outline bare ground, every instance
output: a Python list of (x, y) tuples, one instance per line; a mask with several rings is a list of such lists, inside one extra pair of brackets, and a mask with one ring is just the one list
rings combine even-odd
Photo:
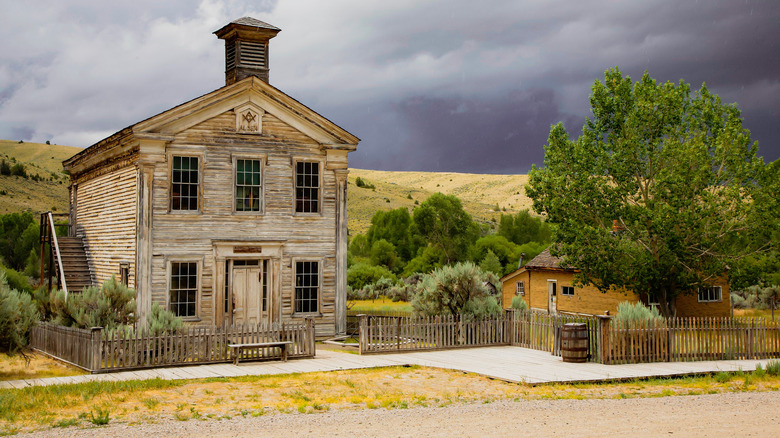
[(632, 436), (636, 437), (669, 436), (703, 437), (714, 436), (780, 436), (780, 393), (773, 391), (666, 397), (618, 399), (502, 401), (485, 404), (456, 404), (445, 407), (386, 410), (335, 411), (315, 414), (271, 414), (258, 417), (236, 417), (231, 419), (178, 421), (162, 420), (156, 423), (136, 425), (118, 424), (89, 429), (56, 429), (37, 433), (30, 436), (67, 437), (75, 435), (89, 437), (147, 437), (180, 436), (207, 437), (292, 436), (296, 437), (317, 436), (350, 437), (377, 436), (408, 437), (503, 436)]

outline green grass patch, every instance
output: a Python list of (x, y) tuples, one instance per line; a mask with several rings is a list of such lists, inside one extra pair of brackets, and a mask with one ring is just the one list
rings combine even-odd
[(398, 312), (412, 314), (413, 309), (410, 303), (400, 301), (396, 303), (385, 297), (382, 297), (375, 300), (358, 300), (349, 302), (353, 305), (349, 309), (350, 314), (353, 314), (363, 312)]

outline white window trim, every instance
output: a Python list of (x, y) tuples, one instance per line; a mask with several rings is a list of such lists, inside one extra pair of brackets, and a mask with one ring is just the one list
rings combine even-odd
[[(299, 258), (293, 257), (291, 262), (292, 276), (292, 285), (291, 312), (293, 317), (318, 316), (322, 316), (323, 297), (323, 277), (324, 259), (320, 258)], [(318, 262), (318, 283), (317, 306), (317, 312), (295, 312), (296, 290), (296, 277), (297, 273), (296, 268), (297, 262)]]
[[(561, 286), (560, 289), (560, 295), (562, 296), (573, 297), (575, 294), (575, 288), (572, 286)], [(570, 289), (571, 291), (571, 293), (565, 293), (566, 289)]]
[(202, 258), (182, 257), (172, 257), (166, 260), (166, 294), (165, 309), (171, 312), (171, 286), (172, 264), (175, 263), (196, 263), (197, 267), (197, 278), (196, 301), (195, 315), (191, 316), (181, 317), (182, 321), (189, 322), (197, 322), (201, 321), (200, 315), (202, 288), (202, 282), (203, 262)]
[[(172, 150), (167, 153), (168, 183), (167, 204), (167, 210), (169, 214), (196, 215), (202, 214), (203, 208), (203, 183), (204, 159), (205, 153), (201, 151), (179, 150)], [(198, 157), (198, 210), (172, 210), (172, 203), (173, 169), (173, 157)]]
[[(266, 154), (233, 154), (231, 158), (232, 164), (231, 173), (232, 171), (232, 191), (231, 210), (233, 214), (238, 215), (256, 216), (265, 214), (265, 194), (267, 158)], [(236, 179), (237, 163), (238, 160), (259, 160), (261, 164), (260, 201), (259, 211), (240, 211), (236, 210), (236, 201), (237, 183)]]
[[(517, 281), (516, 284), (516, 288), (515, 295), (520, 296), (526, 295), (525, 294), (524, 281)], [(520, 287), (522, 284), (522, 288)]]
[[(323, 176), (325, 168), (325, 164), (324, 160), (319, 159), (297, 158), (293, 158), (292, 163), (292, 203), (291, 208), (293, 216), (323, 216)], [(301, 162), (319, 163), (318, 182), (318, 212), (298, 212), (296, 208), (297, 202), (297, 164)]]
[[(719, 302), (723, 302), (722, 286), (707, 286), (709, 287), (702, 288), (698, 288), (697, 291), (697, 301), (701, 303)], [(702, 300), (700, 294), (702, 290), (703, 289), (717, 289), (718, 293), (716, 294), (718, 295), (717, 299), (709, 300)]]

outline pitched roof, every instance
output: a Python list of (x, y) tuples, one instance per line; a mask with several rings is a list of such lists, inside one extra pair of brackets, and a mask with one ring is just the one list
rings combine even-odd
[(548, 247), (538, 255), (522, 267), (529, 268), (553, 268), (560, 269), (560, 258), (551, 255)]
[(262, 21), (256, 19), (251, 17), (243, 17), (238, 19), (231, 22), (232, 24), (236, 24), (255, 27), (273, 30), (281, 31), (282, 30), (272, 25)]

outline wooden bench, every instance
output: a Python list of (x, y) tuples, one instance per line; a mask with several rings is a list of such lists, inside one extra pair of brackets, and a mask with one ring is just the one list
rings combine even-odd
[(228, 347), (232, 349), (233, 360), (235, 365), (238, 365), (242, 350), (247, 349), (274, 347), (281, 347), (282, 360), (286, 362), (287, 360), (288, 347), (294, 343), (290, 341), (274, 341), (272, 342), (244, 343), (238, 344), (229, 344)]

